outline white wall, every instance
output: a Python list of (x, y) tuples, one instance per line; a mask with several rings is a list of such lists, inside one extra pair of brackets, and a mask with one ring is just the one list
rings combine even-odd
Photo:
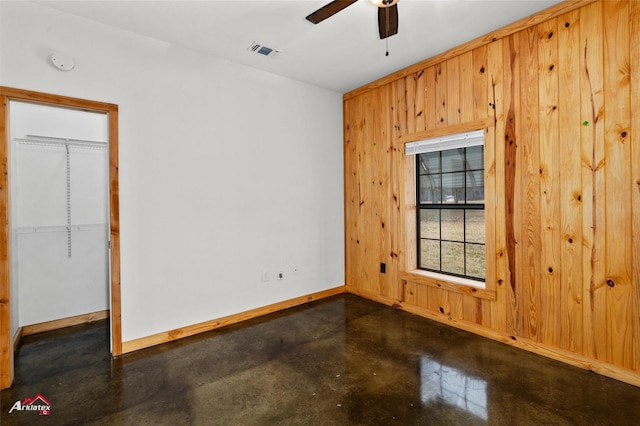
[[(0, 85), (116, 103), (120, 114), (120, 185), (122, 320), (124, 341), (204, 321), (342, 285), (344, 281), (342, 153), (342, 95), (336, 93), (105, 26), (30, 3), (0, 1)], [(76, 70), (61, 73), (46, 62), (53, 50), (75, 57)], [(285, 280), (261, 282), (262, 270), (285, 272)], [(292, 271), (294, 265), (300, 269), (296, 276)]]

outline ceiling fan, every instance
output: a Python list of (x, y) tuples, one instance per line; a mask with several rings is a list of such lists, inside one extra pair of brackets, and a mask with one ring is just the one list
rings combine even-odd
[[(378, 24), (380, 39), (384, 39), (398, 33), (398, 17), (397, 4), (399, 0), (368, 0), (378, 7)], [(357, 1), (358, 0), (334, 0), (326, 5), (307, 16), (306, 19), (312, 23), (316, 24), (334, 15)]]

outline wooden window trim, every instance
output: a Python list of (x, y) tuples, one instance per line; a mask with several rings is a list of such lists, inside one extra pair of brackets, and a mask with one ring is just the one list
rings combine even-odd
[[(489, 300), (496, 300), (497, 258), (491, 253), (496, 253), (496, 239), (495, 230), (497, 226), (495, 210), (496, 206), (495, 157), (495, 141), (494, 120), (491, 118), (400, 136), (398, 140), (402, 147), (404, 162), (403, 196), (404, 200), (400, 205), (400, 216), (404, 222), (403, 229), (405, 233), (404, 256), (399, 276), (402, 280)], [(478, 287), (476, 281), (423, 270), (417, 268), (417, 230), (416, 219), (417, 209), (415, 203), (415, 157), (404, 155), (404, 145), (411, 142), (474, 130), (485, 130), (485, 136), (485, 199), (485, 207), (486, 271), (484, 288)]]

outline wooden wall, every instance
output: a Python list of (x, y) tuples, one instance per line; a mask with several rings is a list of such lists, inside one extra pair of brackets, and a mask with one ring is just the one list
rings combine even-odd
[[(567, 2), (354, 91), (344, 95), (346, 286), (348, 291), (640, 386), (640, 135), (640, 85), (640, 1), (599, 1)], [(404, 142), (475, 128), (486, 128), (487, 234), (487, 291), (479, 292), (442, 282), (425, 280), (409, 271), (415, 268), (415, 239), (412, 221), (413, 160), (404, 156)], [(386, 263), (386, 273), (380, 272), (380, 263)]]

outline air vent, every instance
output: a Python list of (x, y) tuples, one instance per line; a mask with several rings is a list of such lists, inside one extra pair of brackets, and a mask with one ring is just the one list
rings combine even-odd
[(282, 51), (280, 50), (269, 47), (259, 43), (254, 42), (249, 46), (248, 50), (257, 54), (270, 57), (274, 57)]

